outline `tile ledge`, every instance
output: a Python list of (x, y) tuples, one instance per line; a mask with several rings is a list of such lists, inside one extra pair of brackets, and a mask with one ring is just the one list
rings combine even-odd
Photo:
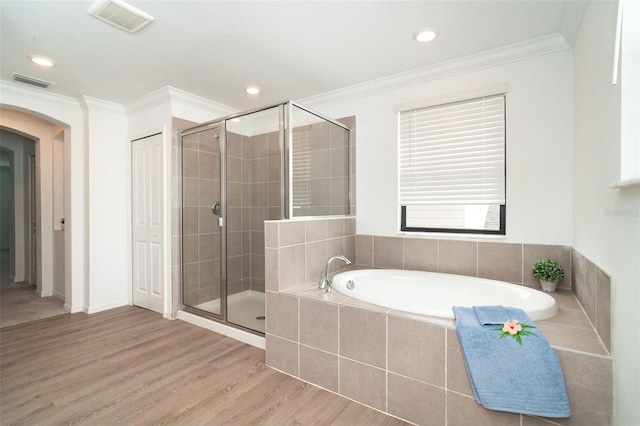
[(573, 353), (581, 355), (594, 357), (602, 359), (607, 360), (613, 361), (613, 356), (610, 354), (608, 355), (591, 352), (583, 351), (575, 349), (554, 345), (550, 345), (554, 350)]

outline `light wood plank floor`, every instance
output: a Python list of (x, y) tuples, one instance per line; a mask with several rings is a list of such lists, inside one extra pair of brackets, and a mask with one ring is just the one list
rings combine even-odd
[(120, 424), (135, 425), (159, 424), (212, 425), (402, 425), (406, 423), (268, 368), (264, 364), (264, 351), (183, 322), (162, 319), (160, 315), (136, 307), (125, 307), (91, 315), (79, 313), (51, 318), (0, 329), (0, 424), (5, 425), (77, 424), (100, 425)]

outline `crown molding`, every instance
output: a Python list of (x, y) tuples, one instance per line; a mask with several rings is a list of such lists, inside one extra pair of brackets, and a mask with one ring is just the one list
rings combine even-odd
[(80, 104), (84, 112), (93, 109), (100, 109), (100, 110), (118, 113), (124, 113), (125, 109), (123, 105), (118, 104), (111, 102), (87, 96), (82, 96), (80, 99)]
[(171, 86), (167, 86), (172, 103), (173, 104), (181, 104), (185, 106), (210, 111), (218, 116), (224, 116), (239, 112), (238, 110), (223, 104), (215, 102), (205, 98)]
[(13, 101), (8, 104), (7, 99), (17, 98), (23, 100), (28, 104), (35, 102), (42, 102), (50, 104), (56, 107), (64, 108), (73, 110), (77, 112), (81, 110), (81, 106), (78, 99), (53, 93), (46, 92), (45, 89), (37, 89), (24, 86), (20, 84), (11, 82), (4, 80), (0, 80), (0, 105), (12, 105), (17, 104)]
[(456, 75), (529, 59), (566, 50), (571, 48), (562, 35), (559, 33), (482, 52), (453, 60), (396, 74), (309, 97), (299, 100), (303, 104), (315, 107), (337, 103), (362, 97), (445, 78)]
[(176, 88), (171, 86), (164, 86), (125, 105), (127, 114), (135, 114), (155, 107), (163, 104), (167, 104), (171, 105), (171, 110), (177, 104), (204, 110), (210, 111), (215, 114), (222, 116), (228, 115), (237, 111), (237, 110), (227, 106)]
[(130, 102), (125, 105), (125, 110), (127, 114), (135, 114), (152, 108), (170, 102), (171, 98), (169, 90), (169, 86), (165, 86), (138, 98)]

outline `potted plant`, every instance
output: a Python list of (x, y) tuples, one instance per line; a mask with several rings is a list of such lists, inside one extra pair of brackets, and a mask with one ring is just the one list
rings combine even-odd
[(532, 268), (533, 274), (539, 280), (543, 290), (548, 292), (555, 291), (559, 280), (565, 277), (564, 269), (556, 262), (548, 259), (544, 259), (534, 264)]

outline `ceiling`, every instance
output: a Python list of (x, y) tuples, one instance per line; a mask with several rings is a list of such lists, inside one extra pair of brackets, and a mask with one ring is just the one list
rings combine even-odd
[[(584, 2), (575, 0), (421, 1), (128, 1), (134, 6), (154, 17), (155, 21), (137, 34), (128, 34), (87, 14), (93, 1), (12, 1), (0, 0), (1, 47), (0, 78), (9, 80), (14, 72), (55, 83), (47, 91), (75, 97), (84, 95), (124, 105), (155, 90), (168, 85), (240, 110), (271, 104), (288, 99), (300, 99), (395, 74), (552, 34), (562, 34), (571, 45), (584, 10)], [(418, 44), (411, 35), (422, 27), (436, 27), (440, 35), (430, 44)], [(58, 64), (46, 70), (30, 62), (29, 54), (40, 54), (53, 58)], [(261, 86), (262, 92), (256, 96), (248, 95), (243, 89), (249, 85)]]

